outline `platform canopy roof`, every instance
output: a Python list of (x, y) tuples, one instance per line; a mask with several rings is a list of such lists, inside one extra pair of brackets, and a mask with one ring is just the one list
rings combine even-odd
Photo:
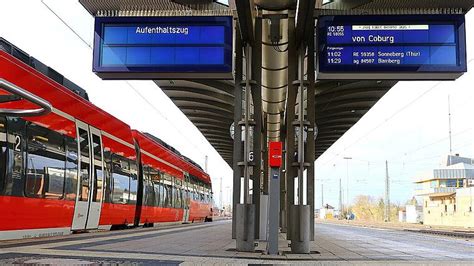
[[(142, 15), (152, 15), (153, 11), (170, 13), (177, 12), (183, 13), (198, 10), (204, 14), (210, 11), (217, 13), (235, 10), (235, 3), (248, 1), (246, 0), (228, 0), (229, 6), (222, 4), (223, 1), (209, 0), (78, 0), (91, 15), (125, 15), (137, 12), (142, 12)], [(419, 13), (421, 11), (435, 13), (450, 10), (459, 10), (466, 14), (474, 5), (472, 0), (316, 0), (315, 11), (324, 10), (334, 10), (345, 11), (352, 10), (354, 11), (397, 12), (403, 11), (408, 12), (415, 12)]]
[[(230, 136), (230, 126), (233, 122), (234, 98), (234, 85), (232, 81), (207, 80), (190, 80), (186, 81), (170, 80), (156, 80), (155, 82), (195, 125), (229, 165), (232, 166), (233, 146), (233, 141)], [(315, 143), (316, 147), (316, 159), (321, 155), (342, 136), (370, 110), (387, 91), (395, 85), (397, 81), (347, 81), (330, 80), (316, 82), (315, 86), (316, 114), (316, 123), (318, 127), (318, 133)], [(236, 6), (248, 0), (229, 0), (229, 7), (214, 0), (78, 0), (92, 16), (165, 16), (184, 15), (188, 16), (203, 15), (232, 15), (237, 16)], [(474, 4), (472, 0), (338, 0), (330, 1), (316, 0), (314, 16), (332, 14), (456, 14), (468, 12)]]
[[(201, 80), (187, 81), (156, 81), (155, 82), (194, 124), (202, 133), (228, 164), (232, 166), (233, 141), (230, 135), (230, 127), (233, 122), (234, 98), (234, 84), (229, 81), (205, 81)], [(314, 96), (316, 101), (316, 123), (318, 127), (318, 135), (316, 141), (316, 158), (323, 154), (327, 149), (351, 128), (396, 82), (392, 81), (321, 81), (316, 84), (316, 92)]]

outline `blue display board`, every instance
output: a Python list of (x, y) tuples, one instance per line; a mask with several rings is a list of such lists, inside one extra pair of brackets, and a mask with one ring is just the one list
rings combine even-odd
[[(464, 16), (460, 15), (436, 15), (432, 16), (322, 16), (318, 23), (319, 63), (318, 67), (322, 77), (327, 76), (323, 73), (361, 74), (365, 73), (364, 79), (369, 78), (371, 73), (383, 73), (392, 80), (395, 76), (399, 79), (434, 79), (427, 73), (462, 73), (466, 71), (466, 54)], [(456, 75), (437, 75), (442, 78)], [(373, 75), (377, 80), (384, 75)], [(354, 75), (347, 75), (348, 79)]]
[(118, 79), (126, 79), (193, 78), (221, 79), (232, 77), (232, 17), (191, 17), (97, 17), (95, 23), (94, 64), (93, 71), (103, 78)]

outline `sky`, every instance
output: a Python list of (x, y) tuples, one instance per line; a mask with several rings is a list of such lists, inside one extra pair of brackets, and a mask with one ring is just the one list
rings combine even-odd
[[(438, 167), (442, 157), (449, 153), (448, 96), (451, 104), (452, 138), (453, 153), (474, 158), (473, 143), (474, 85), (474, 28), (469, 28), (474, 22), (474, 16), (472, 11), (466, 16), (468, 59), (468, 72), (456, 81), (428, 82), (400, 82), (394, 87), (351, 129), (316, 161), (315, 167), (316, 175), (316, 207), (322, 206), (321, 191), (324, 196), (324, 202), (338, 207), (339, 179), (342, 180), (344, 202), (362, 194), (381, 198), (384, 193), (385, 161), (388, 161), (388, 169), (391, 182), (391, 202), (403, 204), (414, 195), (413, 179), (420, 173)], [(205, 155), (209, 156), (208, 171), (212, 178), (215, 202), (220, 203), (220, 190), (222, 186), (224, 204), (229, 203), (232, 183), (232, 170), (206, 140), (199, 131), (171, 101), (152, 81), (103, 81), (92, 72), (92, 61), (93, 17), (75, 0), (3, 0), (0, 21), (0, 35), (31, 55), (53, 68), (86, 90), (94, 104), (139, 130), (152, 133), (204, 167)], [(347, 186), (350, 192), (346, 198)], [(344, 157), (353, 158), (347, 161)]]

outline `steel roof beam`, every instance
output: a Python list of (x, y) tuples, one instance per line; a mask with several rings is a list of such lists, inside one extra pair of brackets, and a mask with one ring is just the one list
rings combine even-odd
[(231, 137), (230, 136), (230, 131), (229, 134), (226, 135), (222, 133), (220, 134), (208, 133), (207, 132), (205, 136), (208, 137), (215, 137), (224, 138), (228, 137), (229, 142), (230, 141), (233, 141)]
[(199, 116), (191, 115), (186, 117), (194, 123), (195, 122), (213, 124), (226, 125), (228, 128), (232, 123), (233, 121), (230, 119), (217, 118), (206, 116)]
[(167, 97), (173, 98), (173, 96), (168, 95), (171, 94), (183, 92), (185, 94), (182, 96), (192, 96), (188, 94), (196, 94), (218, 99), (224, 103), (232, 104), (233, 102), (233, 96), (230, 96), (222, 93), (218, 93), (208, 90), (201, 89), (188, 87), (183, 87), (179, 86), (181, 87), (161, 87), (165, 93), (169, 96)]
[[(227, 104), (210, 100), (204, 99), (200, 99), (189, 97), (175, 97), (171, 98), (173, 102), (182, 102), (195, 103), (204, 104), (204, 105), (216, 107), (216, 111), (221, 109), (227, 111), (232, 112), (233, 108), (231, 104)], [(179, 107), (181, 105), (179, 104), (175, 104)]]
[(232, 151), (233, 146), (232, 141), (227, 140), (227, 139), (211, 137), (208, 137), (208, 141), (212, 144), (218, 143), (228, 146)]
[(220, 130), (228, 130), (229, 128), (229, 126), (228, 125), (216, 124), (212, 124), (200, 122), (196, 122), (195, 125), (196, 126), (199, 128), (213, 129)]
[(225, 136), (225, 134), (222, 129), (217, 130), (215, 129), (206, 128), (202, 127), (197, 127), (203, 134), (205, 137), (207, 132), (211, 133), (218, 134), (218, 135), (222, 134), (222, 136)]
[(326, 113), (316, 112), (316, 120), (321, 119), (345, 115), (353, 117), (356, 116), (362, 116), (370, 110), (369, 108), (361, 108), (345, 107), (341, 107), (339, 108), (333, 108), (330, 112)]
[(215, 89), (223, 91), (227, 93), (232, 96), (233, 96), (234, 85), (228, 82), (226, 82), (215, 80), (191, 80), (192, 82), (210, 87), (214, 88)]
[(296, 47), (299, 47), (303, 41), (307, 38), (314, 38), (311, 32), (314, 27), (314, 16), (313, 18), (315, 8), (316, 0), (298, 0), (296, 15), (296, 25), (295, 29)]
[(226, 111), (221, 111), (216, 108), (205, 107), (201, 106), (193, 106), (182, 104), (175, 104), (184, 112), (182, 113), (188, 114), (193, 113), (197, 114), (201, 112), (209, 113), (213, 114), (217, 116), (228, 117), (232, 117), (232, 112), (225, 110)]
[(213, 145), (219, 145), (223, 147), (225, 147), (229, 149), (229, 151), (231, 151), (233, 147), (233, 144), (232, 143), (228, 143), (218, 139), (211, 139)]
[(241, 35), (241, 39), (244, 43), (248, 43), (253, 45), (255, 40), (253, 22), (254, 18), (253, 17), (253, 7), (254, 5), (253, 0), (236, 0), (235, 3), (236, 8), (238, 17), (238, 22), (240, 30)]
[(321, 101), (328, 98), (330, 99), (340, 97), (348, 97), (352, 95), (365, 94), (369, 93), (376, 94), (384, 94), (391, 88), (381, 87), (370, 87), (368, 88), (362, 88), (364, 89), (359, 88), (345, 89), (326, 91), (328, 92), (322, 93), (317, 95), (316, 98), (317, 101)]

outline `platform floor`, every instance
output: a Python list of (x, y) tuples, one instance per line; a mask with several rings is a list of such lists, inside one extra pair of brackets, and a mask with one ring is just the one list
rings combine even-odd
[[(305, 255), (290, 254), (288, 246), (284, 248), (283, 256), (262, 255), (266, 243), (260, 243), (255, 253), (240, 253), (235, 250), (235, 241), (230, 238), (231, 224), (229, 220), (210, 223), (158, 228), (131, 229), (121, 231), (78, 234), (70, 236), (41, 239), (0, 242), (0, 264), (101, 264), (143, 264), (147, 265), (166, 264), (172, 265), (181, 264), (253, 264), (257, 263), (326, 264), (345, 264), (349, 261), (353, 264), (380, 264), (383, 260), (385, 264), (398, 264), (402, 262), (429, 262), (435, 264), (444, 265), (449, 261), (454, 261), (458, 264), (474, 264), (474, 242), (447, 237), (426, 235), (395, 230), (364, 228), (342, 225), (316, 224), (316, 240), (312, 245), (312, 253)], [(287, 243), (281, 236), (281, 246)]]

